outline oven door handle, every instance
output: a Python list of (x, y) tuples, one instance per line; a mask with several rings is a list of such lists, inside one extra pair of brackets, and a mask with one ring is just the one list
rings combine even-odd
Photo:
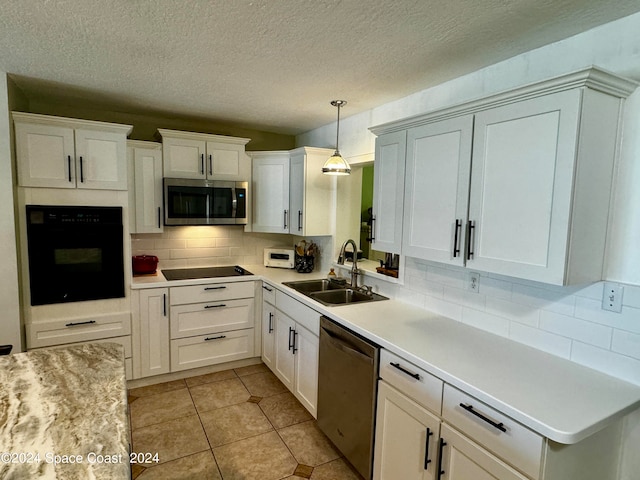
[(355, 357), (369, 364), (373, 364), (374, 359), (367, 355), (353, 348), (327, 330), (326, 328), (322, 327), (320, 328), (325, 332), (327, 340), (336, 348), (347, 354)]

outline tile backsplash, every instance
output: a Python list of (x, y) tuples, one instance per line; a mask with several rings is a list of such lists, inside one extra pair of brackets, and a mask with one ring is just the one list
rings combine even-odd
[[(254, 233), (244, 232), (244, 226), (186, 226), (184, 227), (167, 227), (163, 233), (155, 234), (131, 234), (131, 247), (132, 255), (150, 254), (159, 257), (159, 268), (176, 268), (240, 264), (244, 265), (263, 264), (263, 248), (275, 246), (291, 247), (302, 238), (286, 234)], [(316, 259), (316, 270), (324, 271), (324, 264), (331, 263), (332, 241), (331, 237), (306, 238), (319, 244), (320, 257)]]
[(396, 287), (394, 296), (399, 300), (418, 305), (450, 318), (576, 362), (630, 382), (640, 385), (640, 286), (624, 285), (622, 311), (618, 313), (602, 310), (604, 282), (583, 286), (559, 287), (506, 277), (481, 273), (478, 292), (466, 288), (470, 282), (468, 270), (406, 258), (404, 285)]

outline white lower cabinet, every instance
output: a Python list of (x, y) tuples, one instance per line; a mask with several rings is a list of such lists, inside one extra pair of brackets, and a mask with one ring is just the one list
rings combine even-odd
[(153, 288), (139, 291), (138, 300), (139, 312), (139, 335), (133, 335), (139, 337), (139, 377), (144, 377), (167, 373), (170, 371), (169, 343), (169, 288)]
[(171, 339), (171, 372), (179, 371), (247, 358), (254, 356), (254, 329), (244, 329), (242, 330), (176, 339)]
[(263, 363), (273, 370), (275, 367), (275, 317), (275, 287), (267, 283), (263, 283), (262, 290), (263, 295), (262, 312), (262, 334), (261, 338), (262, 344), (262, 357)]
[(540, 435), (466, 393), (447, 384), (426, 372), (383, 349), (380, 358), (380, 375), (376, 421), (374, 468), (373, 479), (378, 480), (412, 479), (432, 480), (616, 480), (621, 436), (621, 422), (615, 423), (576, 444), (562, 445)]
[(275, 306), (263, 300), (263, 359), (265, 363), (313, 416), (317, 415), (319, 329), (320, 314), (302, 303), (275, 289)]

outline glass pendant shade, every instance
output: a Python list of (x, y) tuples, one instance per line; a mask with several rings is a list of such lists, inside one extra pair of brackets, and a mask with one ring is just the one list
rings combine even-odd
[(322, 170), (323, 174), (330, 175), (349, 175), (351, 171), (350, 165), (341, 155), (338, 148), (340, 115), (340, 107), (346, 104), (346, 101), (342, 100), (335, 100), (330, 103), (338, 108), (336, 142), (336, 149), (334, 153), (324, 164)]

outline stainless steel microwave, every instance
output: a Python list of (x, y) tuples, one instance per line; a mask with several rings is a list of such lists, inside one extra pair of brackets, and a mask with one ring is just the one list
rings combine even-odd
[(243, 225), (247, 223), (247, 210), (248, 182), (168, 178), (164, 178), (164, 224), (169, 226), (190, 225)]

